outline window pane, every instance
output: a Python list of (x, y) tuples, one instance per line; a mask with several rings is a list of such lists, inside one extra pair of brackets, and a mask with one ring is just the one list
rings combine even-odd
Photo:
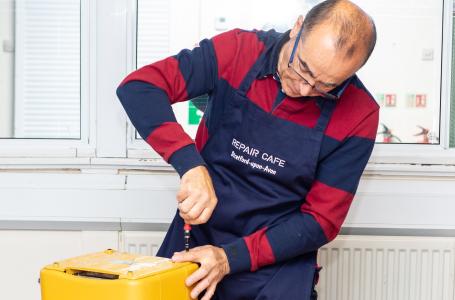
[[(199, 8), (194, 1), (172, 0), (138, 0), (137, 45), (137, 68), (138, 68), (177, 53), (182, 49), (187, 48), (191, 49), (196, 46), (200, 39), (200, 29)], [(184, 128), (187, 133), (194, 138), (196, 133), (198, 124), (202, 114), (200, 110), (196, 108), (192, 101), (181, 102), (173, 105), (174, 112), (178, 121)], [(195, 99), (194, 102), (206, 101), (206, 97), (201, 99)], [(136, 138), (140, 139), (139, 135), (136, 131)], [(185, 20), (183, 27), (182, 20)]]
[[(380, 125), (377, 139), (378, 143), (406, 143), (439, 144), (440, 124), (442, 41), (442, 21), (443, 0), (396, 1), (392, 0), (353, 0), (372, 16), (376, 23), (378, 34), (378, 39), (375, 51), (366, 66), (358, 72), (360, 78), (381, 106)], [(187, 17), (179, 19), (173, 16), (186, 8), (181, 7), (188, 1), (178, 0), (167, 1), (163, 0), (154, 1), (138, 0), (138, 47), (137, 55), (138, 67), (177, 52), (181, 48), (193, 46), (180, 41), (188, 41), (188, 35), (197, 38), (193, 42), (237, 27), (247, 29), (269, 29), (274, 28), (278, 31), (284, 31), (292, 27), (299, 14), (304, 14), (321, 0), (284, 0), (277, 6), (275, 1), (253, 0), (248, 1), (240, 0), (223, 1), (219, 0), (200, 0), (200, 9), (195, 12), (186, 12), (185, 16), (196, 19), (187, 23)], [(185, 103), (183, 115), (189, 115), (188, 111), (192, 109), (191, 104)], [(192, 124), (189, 119), (185, 119), (184, 127), (191, 129)], [(239, 13), (238, 7), (242, 7), (242, 12), (255, 11), (255, 14)], [(185, 26), (180, 25), (184, 18)]]
[(80, 0), (0, 0), (0, 40), (1, 44), (0, 59), (0, 138), (55, 138), (80, 139)]
[(439, 144), (441, 84), (442, 40), (442, 22), (443, 0), (417, 0), (413, 2), (388, 0), (381, 1), (365, 0), (355, 1), (372, 15), (375, 20), (378, 31), (378, 38), (376, 48), (369, 62), (358, 74), (381, 106), (379, 133), (377, 137), (377, 142), (390, 143), (414, 143)]

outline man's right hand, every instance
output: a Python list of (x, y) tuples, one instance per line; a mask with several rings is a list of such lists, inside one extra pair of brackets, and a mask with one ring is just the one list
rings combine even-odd
[(207, 169), (205, 166), (199, 166), (189, 170), (182, 176), (181, 181), (180, 189), (177, 194), (178, 208), (181, 216), (184, 220), (186, 224), (196, 225), (199, 224), (203, 224), (207, 222), (211, 216), (213, 211), (217, 204), (217, 200), (212, 181)]

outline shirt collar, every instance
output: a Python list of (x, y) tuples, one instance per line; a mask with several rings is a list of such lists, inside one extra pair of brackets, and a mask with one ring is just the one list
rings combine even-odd
[(341, 96), (344, 92), (347, 87), (348, 87), (352, 80), (355, 75), (353, 75), (347, 79), (341, 84), (329, 92), (330, 93), (340, 98)]
[(268, 50), (269, 52), (268, 59), (266, 59), (263, 67), (259, 74), (259, 77), (263, 77), (269, 75), (273, 75), (276, 73), (280, 51), (285, 43), (290, 40), (289, 34), (291, 30), (289, 30), (284, 33), (278, 33), (274, 32), (275, 34), (271, 37), (275, 39), (275, 41)]

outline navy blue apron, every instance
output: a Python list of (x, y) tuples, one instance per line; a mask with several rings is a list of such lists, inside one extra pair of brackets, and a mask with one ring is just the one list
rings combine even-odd
[[(243, 80), (238, 91), (233, 91), (222, 117), (221, 123), (211, 135), (201, 153), (208, 166), (218, 200), (218, 203), (209, 221), (205, 225), (193, 226), (191, 247), (206, 245), (220, 246), (249, 235), (265, 227), (271, 227), (300, 212), (300, 208), (314, 180), (323, 134), (336, 104), (334, 100), (317, 99), (321, 114), (314, 128), (305, 127), (277, 117), (265, 111), (246, 98), (246, 93), (263, 66), (264, 55), (255, 64)], [(214, 299), (223, 300), (250, 299), (262, 300), (269, 299), (315, 299), (314, 285), (317, 277), (316, 250), (285, 262), (263, 267), (254, 272), (244, 272), (228, 275), (218, 284)], [(173, 253), (184, 249), (183, 236), (183, 221), (177, 212), (158, 254), (160, 256), (171, 257)]]

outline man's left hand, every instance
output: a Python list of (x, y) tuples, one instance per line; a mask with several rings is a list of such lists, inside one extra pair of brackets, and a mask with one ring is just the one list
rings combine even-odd
[(223, 277), (229, 273), (229, 265), (225, 251), (221, 248), (208, 245), (206, 246), (196, 247), (187, 252), (183, 251), (174, 253), (172, 260), (175, 262), (196, 262), (200, 264), (200, 268), (186, 279), (185, 283), (188, 287), (196, 284), (191, 292), (191, 297), (196, 300), (198, 296), (202, 291), (206, 290), (204, 297), (200, 300), (209, 300), (214, 294), (217, 284), (221, 281)]

